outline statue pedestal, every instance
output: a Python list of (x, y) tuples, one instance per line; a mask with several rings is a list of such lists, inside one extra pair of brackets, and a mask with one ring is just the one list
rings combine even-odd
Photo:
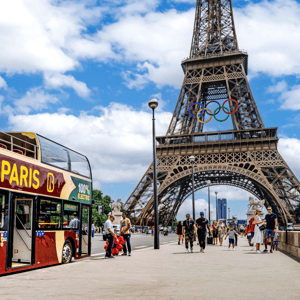
[(119, 212), (113, 214), (115, 218), (114, 222), (113, 220), (113, 225), (120, 225), (120, 221), (122, 220), (122, 212), (117, 213)]

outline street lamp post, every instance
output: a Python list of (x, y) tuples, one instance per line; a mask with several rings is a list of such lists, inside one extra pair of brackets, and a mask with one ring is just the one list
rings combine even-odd
[(208, 209), (204, 209), (205, 213), (205, 217), (207, 217), (207, 212), (206, 214), (207, 210)]
[(193, 166), (195, 161), (195, 157), (194, 156), (190, 156), (189, 159), (192, 165), (192, 205), (193, 219), (195, 223), (195, 202), (194, 187), (194, 171)]
[(210, 212), (210, 185), (211, 181), (209, 180), (207, 180), (208, 188), (208, 210), (209, 224), (210, 224), (211, 217)]
[(158, 221), (158, 207), (157, 186), (157, 178), (156, 159), (156, 155), (155, 134), (155, 112), (154, 112), (158, 105), (158, 101), (156, 99), (152, 99), (148, 102), (148, 106), (152, 109), (153, 115), (153, 120), (152, 124), (153, 130), (153, 176), (154, 204), (154, 249), (159, 249), (159, 240)]
[[(216, 197), (216, 220), (218, 223), (218, 209), (217, 196), (218, 192), (215, 191)], [(222, 208), (221, 206), (221, 210), (222, 212)]]
[(230, 219), (230, 208), (228, 206), (228, 219)]

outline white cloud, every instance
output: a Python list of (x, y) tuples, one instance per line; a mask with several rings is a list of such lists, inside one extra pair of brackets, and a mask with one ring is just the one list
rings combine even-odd
[(3, 89), (7, 89), (7, 85), (4, 79), (0, 76), (0, 89), (3, 88)]
[(235, 25), (240, 48), (248, 51), (250, 58), (249, 62), (251, 71), (255, 73), (263, 72), (271, 76), (277, 76), (299, 74), (300, 66), (300, 53), (298, 50), (300, 46), (300, 3), (293, 0), (282, 0), (268, 1), (264, 1), (256, 3), (249, 2), (249, 4), (241, 8), (234, 8)]
[(296, 173), (294, 174), (299, 177), (300, 173), (300, 163), (299, 159), (300, 147), (300, 140), (295, 138), (280, 138), (279, 141), (278, 146), (279, 152), (288, 165), (292, 170), (292, 171)]
[[(268, 87), (267, 90), (268, 93), (278, 93), (280, 94), (278, 98), (281, 104), (279, 109), (288, 110), (299, 110), (300, 108), (300, 85), (295, 85), (289, 88), (285, 80), (279, 81), (276, 85)], [(270, 99), (269, 102), (271, 103)]]
[(270, 86), (267, 88), (267, 92), (270, 93), (280, 93), (287, 90), (288, 86), (285, 80), (283, 80), (279, 82), (276, 85)]
[(79, 81), (77, 81), (74, 77), (70, 75), (56, 74), (45, 74), (44, 79), (46, 88), (59, 89), (57, 88), (64, 87), (68, 87), (73, 88), (78, 95), (79, 96), (85, 98), (89, 96), (91, 91), (87, 87), (86, 83)]
[[(90, 159), (93, 171), (93, 176), (95, 181), (110, 182), (123, 182), (135, 180), (136, 181), (140, 179), (148, 167), (143, 161), (151, 162), (152, 158), (152, 116), (151, 111), (137, 111), (125, 105), (112, 103), (109, 107), (100, 107), (100, 115), (98, 116), (83, 114), (77, 117), (72, 115), (66, 115), (61, 112), (54, 114), (45, 113), (27, 116), (23, 115), (10, 115), (9, 120), (11, 130), (31, 131), (39, 133), (49, 138), (81, 153), (85, 155)], [(157, 112), (156, 117), (156, 123), (157, 135), (164, 135), (171, 119), (171, 113), (165, 112)]]
[[(39, 87), (35, 87), (26, 92), (26, 93), (22, 98), (15, 100), (14, 101), (15, 111), (12, 112), (17, 113), (29, 114), (32, 110), (37, 111), (41, 111), (48, 108), (49, 104), (53, 104), (59, 102), (59, 99), (54, 95), (49, 94)], [(26, 117), (25, 115), (24, 118)]]

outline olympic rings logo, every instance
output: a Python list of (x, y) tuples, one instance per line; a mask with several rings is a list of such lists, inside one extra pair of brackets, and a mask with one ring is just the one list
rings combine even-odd
[[(236, 112), (238, 108), (238, 104), (237, 100), (233, 99), (228, 99), (223, 102), (222, 107), (219, 102), (215, 101), (211, 101), (207, 104), (209, 105), (211, 103), (216, 103), (220, 106), (219, 107), (215, 109), (214, 113), (212, 113), (212, 111), (206, 107), (204, 108), (203, 104), (196, 102), (192, 103), (189, 107), (189, 109), (188, 111), (191, 117), (196, 118), (199, 122), (204, 124), (210, 122), (213, 116), (218, 122), (223, 122), (227, 120), (231, 114), (235, 113)], [(233, 112), (229, 112), (228, 108), (227, 108), (224, 106), (227, 101), (233, 101), (236, 103), (236, 107), (234, 111)], [(191, 110), (192, 105), (193, 106), (197, 104), (199, 104), (201, 108), (200, 109), (197, 113), (196, 115), (193, 115), (190, 110)], [(221, 120), (217, 119), (216, 115), (222, 110), (220, 109), (222, 109), (224, 113), (228, 115), (225, 119)], [(202, 121), (201, 122), (200, 117), (205, 111), (210, 117), (208, 121)]]

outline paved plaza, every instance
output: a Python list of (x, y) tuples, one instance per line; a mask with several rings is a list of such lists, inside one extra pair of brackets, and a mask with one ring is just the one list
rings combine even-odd
[(240, 240), (236, 251), (227, 251), (227, 240), (224, 246), (208, 246), (204, 254), (199, 252), (199, 248), (196, 244), (194, 253), (185, 253), (184, 246), (171, 243), (162, 245), (160, 250), (153, 250), (153, 247), (133, 251), (132, 257), (118, 257), (114, 259), (105, 259), (101, 257), (95, 257), (66, 265), (61, 265), (8, 276), (0, 278), (0, 290), (1, 300), (32, 299), (150, 299), (234, 299), (273, 299), (300, 299), (300, 264), (296, 261), (279, 251), (272, 254), (255, 254), (248, 246), (245, 238)]

